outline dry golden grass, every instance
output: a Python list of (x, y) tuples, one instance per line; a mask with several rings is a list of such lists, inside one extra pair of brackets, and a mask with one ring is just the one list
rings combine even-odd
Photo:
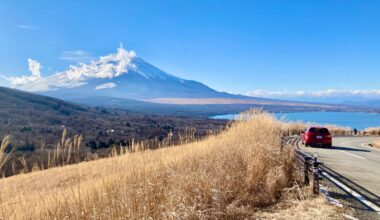
[(297, 219), (308, 220), (314, 220), (337, 219), (345, 219), (342, 213), (344, 211), (338, 208), (327, 203), (326, 198), (322, 197), (306, 198), (308, 199), (281, 202), (279, 205), (283, 205), (286, 207), (282, 208), (280, 207), (275, 209), (273, 208), (267, 211), (260, 211), (254, 214), (255, 218), (260, 219), (266, 219), (289, 220)]
[(291, 188), (287, 189), (282, 198), (279, 202), (269, 207), (257, 207), (245, 206), (237, 201), (231, 204), (227, 208), (228, 210), (240, 219), (276, 219), (287, 220), (300, 219), (311, 220), (318, 219), (316, 220), (333, 219), (345, 219), (343, 214), (352, 214), (352, 211), (329, 204), (324, 196), (313, 196), (310, 192), (310, 187), (299, 188), (299, 185), (295, 185)]
[(9, 146), (10, 142), (10, 137), (9, 135), (5, 137), (4, 138), (0, 143), (0, 174), (2, 174), (3, 168), (6, 163), (10, 160), (12, 153), (15, 149), (13, 149), (9, 152), (7, 152), (7, 147)]
[(373, 144), (374, 147), (379, 148), (380, 148), (380, 138), (379, 140), (375, 140)]
[[(55, 167), (64, 166), (69, 164), (78, 163), (85, 160), (89, 160), (92, 158), (81, 158), (81, 144), (83, 139), (81, 135), (76, 135), (71, 138), (67, 136), (67, 131), (68, 130), (64, 129), (62, 135), (61, 140), (57, 143), (53, 149), (45, 149), (45, 145), (41, 144), (35, 151), (34, 160), (32, 159), (30, 160), (26, 159), (24, 155), (17, 158), (12, 155), (17, 148), (13, 146), (9, 149), (7, 149), (8, 145), (12, 145), (12, 142), (10, 136), (6, 136), (3, 140), (0, 146), (0, 170), (3, 176), (8, 176), (27, 173), (36, 171), (43, 170)], [(19, 163), (21, 166), (16, 167), (16, 163)]]
[(292, 186), (294, 182), (294, 154), (291, 148), (282, 147), (282, 124), (266, 113), (257, 114), (255, 111), (246, 116), (251, 120), (234, 122), (227, 130), (218, 135), (211, 136), (205, 140), (179, 146), (150, 151), (125, 152), (121, 155), (111, 158), (103, 159), (14, 176), (0, 180), (0, 203), (1, 207), (0, 218), (5, 219), (165, 219), (233, 219), (246, 217), (251, 212), (235, 212), (240, 207), (248, 207), (252, 210), (259, 207), (267, 207), (279, 201), (285, 188)]
[(380, 127), (369, 127), (371, 128), (366, 128), (363, 132), (367, 135), (380, 135)]
[[(185, 144), (205, 139), (202, 137), (196, 136), (196, 128), (186, 128), (182, 133), (178, 133), (178, 140), (173, 140), (173, 133), (171, 132), (162, 140), (155, 138), (144, 140), (137, 142), (132, 139), (128, 146), (118, 145), (113, 145), (107, 153), (102, 153), (99, 157), (98, 152), (91, 152), (81, 146), (83, 138), (82, 135), (75, 135), (71, 137), (67, 135), (67, 129), (65, 128), (60, 139), (53, 149), (46, 149), (44, 143), (40, 144), (35, 151), (33, 157), (26, 158), (25, 155), (15, 157), (11, 159), (12, 154), (17, 148), (12, 147), (10, 153), (5, 150), (9, 150), (8, 145), (13, 145), (10, 136), (6, 136), (0, 147), (0, 169), (2, 176), (9, 176), (53, 168), (86, 161), (96, 160), (100, 158), (116, 156), (127, 152), (131, 152), (168, 147), (178, 144)], [(207, 131), (207, 135), (214, 135), (220, 133), (220, 130), (213, 131)]]

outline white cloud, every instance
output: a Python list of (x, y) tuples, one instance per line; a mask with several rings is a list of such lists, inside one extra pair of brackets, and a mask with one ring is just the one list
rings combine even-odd
[(22, 24), (15, 26), (20, 29), (33, 30), (39, 30), (39, 28), (35, 26), (28, 25)]
[(40, 63), (35, 60), (29, 58), (27, 59), (29, 67), (29, 71), (31, 71), (33, 77), (34, 76), (39, 78), (41, 77), (40, 73), (40, 69), (42, 68)]
[(78, 50), (74, 51), (63, 51), (60, 56), (59, 59), (64, 60), (78, 62), (87, 62), (95, 59), (90, 53), (82, 50)]
[[(12, 86), (21, 89), (33, 92), (40, 91), (46, 91), (58, 88), (59, 87), (71, 88), (87, 84), (87, 80), (93, 78), (110, 79), (125, 74), (127, 74), (130, 69), (134, 69), (138, 71), (135, 64), (131, 61), (137, 56), (135, 52), (125, 50), (121, 45), (117, 50), (117, 52), (101, 57), (96, 60), (91, 61), (87, 63), (80, 63), (76, 65), (70, 65), (68, 69), (46, 77), (38, 77), (37, 75), (18, 77), (8, 78)], [(85, 51), (66, 51), (66, 55), (83, 55)]]
[(260, 90), (255, 90), (246, 94), (253, 97), (274, 98), (323, 98), (346, 97), (353, 97), (376, 98), (380, 98), (380, 90), (375, 89), (371, 90), (360, 90), (338, 89), (330, 89), (315, 91), (308, 91), (302, 90), (290, 92), (285, 90), (279, 91), (275, 91), (259, 89)]
[(132, 64), (132, 60), (137, 54), (133, 51), (127, 51), (121, 47), (117, 49), (117, 53), (104, 56), (100, 57), (97, 61), (92, 61), (88, 64), (71, 65), (69, 69), (61, 73), (65, 74), (68, 79), (78, 80), (82, 80), (90, 78), (111, 78), (119, 76), (123, 74), (127, 73), (129, 68), (135, 66)]
[(113, 88), (117, 86), (116, 84), (111, 82), (112, 83), (107, 83), (96, 86), (95, 90), (96, 89), (97, 90), (106, 89)]
[(28, 84), (29, 83), (34, 82), (42, 78), (40, 72), (40, 71), (42, 67), (40, 63), (35, 60), (28, 58), (29, 71), (33, 74), (30, 76), (11, 77), (7, 78), (7, 79), (10, 83), (12, 87), (16, 87)]

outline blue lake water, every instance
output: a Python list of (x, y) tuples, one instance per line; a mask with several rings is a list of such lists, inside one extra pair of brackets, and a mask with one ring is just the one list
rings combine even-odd
[[(281, 119), (287, 121), (299, 121), (307, 123), (323, 125), (327, 124), (334, 125), (349, 127), (353, 128), (362, 129), (370, 127), (380, 127), (380, 114), (372, 113), (350, 112), (297, 112), (295, 113), (276, 113), (274, 114), (277, 119)], [(212, 118), (217, 119), (233, 119), (238, 115), (234, 114), (224, 115), (213, 116)]]

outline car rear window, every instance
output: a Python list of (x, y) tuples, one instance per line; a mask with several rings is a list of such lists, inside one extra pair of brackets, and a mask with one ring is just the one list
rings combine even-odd
[(310, 129), (309, 127), (309, 132), (317, 132), (317, 128), (313, 127), (311, 127)]
[(320, 128), (319, 130), (318, 128), (318, 133), (324, 134), (328, 134), (329, 133), (328, 129), (324, 128)]
[(324, 134), (328, 134), (329, 132), (327, 128), (321, 128), (311, 127), (310, 129), (309, 127), (309, 132), (318, 133)]

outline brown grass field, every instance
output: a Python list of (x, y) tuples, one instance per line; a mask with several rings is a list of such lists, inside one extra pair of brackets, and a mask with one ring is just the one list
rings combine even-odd
[(295, 167), (293, 149), (282, 145), (283, 124), (267, 114), (254, 111), (246, 115), (250, 120), (233, 122), (224, 132), (193, 143), (155, 150), (138, 151), (133, 153), (125, 151), (113, 157), (14, 176), (0, 180), (0, 219), (247, 219), (317, 219), (338, 218), (336, 208), (329, 206), (323, 198), (305, 196), (295, 183)]

